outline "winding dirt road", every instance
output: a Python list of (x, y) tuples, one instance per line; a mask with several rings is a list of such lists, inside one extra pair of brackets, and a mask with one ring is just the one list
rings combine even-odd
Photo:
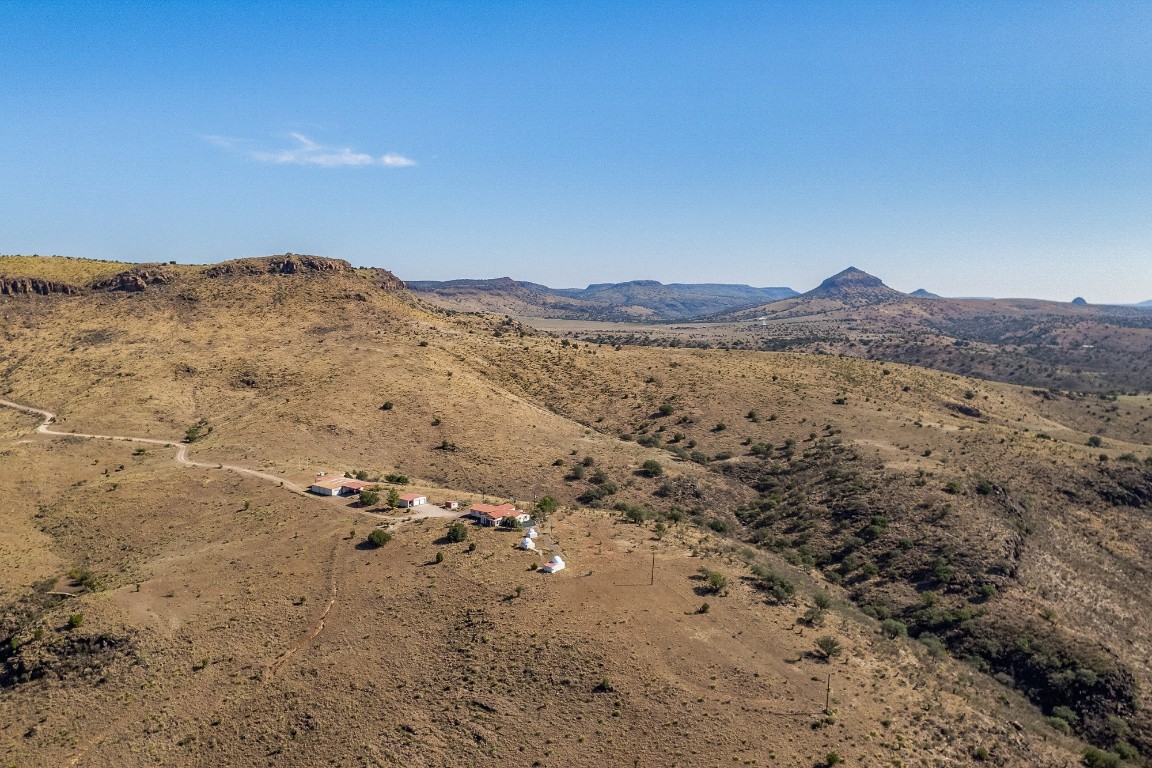
[(297, 494), (306, 495), (306, 489), (299, 485), (270, 474), (247, 468), (227, 464), (196, 462), (187, 458), (188, 445), (177, 441), (119, 435), (108, 435), (58, 431), (48, 428), (56, 421), (56, 415), (47, 411), (0, 398), (0, 405), (20, 411), (40, 416), (44, 419), (37, 429), (38, 433), (55, 436), (70, 437), (151, 444), (176, 449), (175, 461), (183, 466), (225, 470), (253, 476), (275, 484)]

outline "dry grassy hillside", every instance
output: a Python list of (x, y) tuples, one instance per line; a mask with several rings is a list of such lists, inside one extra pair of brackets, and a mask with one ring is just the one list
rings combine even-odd
[[(304, 497), (256, 478), (172, 463), (173, 448), (36, 436), (34, 417), (0, 410), (6, 525), (1, 589), (5, 610), (4, 742), (20, 764), (221, 764), (604, 764), (624, 753), (641, 765), (815, 764), (832, 752), (860, 765), (1064, 764), (1079, 748), (1059, 731), (1070, 726), (1105, 748), (1146, 747), (1149, 623), (1143, 552), (1152, 539), (1143, 507), (1150, 499), (1145, 447), (1136, 432), (1147, 397), (1117, 401), (1118, 410), (910, 367), (805, 355), (588, 345), (542, 336), (507, 319), (459, 315), (423, 306), (380, 272), (331, 267), (276, 274), (251, 263), (224, 271), (187, 268), (143, 289), (2, 298), (1, 396), (56, 412), (60, 431), (145, 436), (175, 443), (200, 423), (190, 459), (248, 466), (300, 484), (320, 470), (402, 473), (435, 498), (556, 497), (563, 504), (543, 549), (561, 549), (572, 567), (549, 579), (527, 569), (542, 557), (513, 550), (514, 534), (471, 529), (467, 544), (444, 543), (445, 521), (399, 522), (384, 548), (365, 548), (363, 535), (386, 518), (343, 501)], [(829, 663), (819, 660), (813, 640), (835, 636), (845, 649)], [(701, 566), (728, 577), (717, 595), (696, 574)], [(832, 717), (823, 716), (823, 681), (834, 674)], [(833, 605), (816, 610), (813, 596), (826, 591)], [(1086, 444), (1102, 429), (1111, 430), (1100, 447)], [(656, 586), (646, 586), (655, 549)]]

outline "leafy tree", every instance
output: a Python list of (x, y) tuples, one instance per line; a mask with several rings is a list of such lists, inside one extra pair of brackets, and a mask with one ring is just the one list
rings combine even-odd
[(818, 592), (813, 597), (814, 606), (822, 610), (826, 610), (832, 605), (832, 598), (827, 592)]
[(389, 490), (387, 499), (389, 507), (394, 508), (399, 507), (400, 497), (399, 492), (394, 488)]
[(537, 517), (541, 520), (545, 519), (556, 511), (559, 505), (556, 499), (549, 495), (541, 498), (536, 504)]
[(447, 539), (453, 543), (459, 543), (464, 541), (467, 537), (468, 533), (467, 526), (460, 522), (455, 522), (448, 528)]
[(391, 540), (392, 536), (389, 532), (382, 528), (377, 528), (369, 533), (367, 539), (370, 544), (376, 547), (382, 546)]
[(380, 494), (376, 491), (365, 489), (360, 492), (359, 497), (359, 501), (362, 506), (373, 506), (379, 503), (380, 499)]

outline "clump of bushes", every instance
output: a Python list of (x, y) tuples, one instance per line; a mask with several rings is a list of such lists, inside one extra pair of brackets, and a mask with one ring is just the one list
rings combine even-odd
[(374, 547), (380, 547), (387, 543), (392, 539), (392, 535), (386, 530), (382, 528), (376, 528), (368, 534), (367, 542)]

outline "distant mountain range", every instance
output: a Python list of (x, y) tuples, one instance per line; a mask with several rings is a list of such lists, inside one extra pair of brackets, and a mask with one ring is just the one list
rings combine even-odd
[[(850, 266), (804, 294), (787, 287), (760, 288), (739, 284), (664, 284), (651, 280), (591, 284), (585, 288), (555, 288), (507, 277), (481, 280), (407, 281), (407, 287), (437, 305), (462, 311), (487, 311), (524, 317), (623, 322), (682, 322), (686, 321), (739, 322), (762, 318), (822, 317), (860, 310), (890, 315), (900, 306), (916, 315), (961, 316), (985, 312), (1036, 310), (1059, 313), (1072, 309), (1107, 313), (1152, 310), (1152, 300), (1126, 306), (1088, 305), (1081, 299), (1068, 303), (1028, 299), (946, 298), (922, 288), (907, 294), (889, 287), (879, 278)], [(930, 310), (921, 302), (932, 301)]]
[(578, 289), (554, 289), (547, 286), (505, 277), (487, 280), (409, 281), (407, 287), (443, 306), (466, 311), (489, 311), (522, 316), (539, 316), (582, 320), (670, 322), (687, 320), (797, 296), (797, 291), (786, 287), (757, 287), (729, 284), (665, 284), (649, 280), (594, 284)]

